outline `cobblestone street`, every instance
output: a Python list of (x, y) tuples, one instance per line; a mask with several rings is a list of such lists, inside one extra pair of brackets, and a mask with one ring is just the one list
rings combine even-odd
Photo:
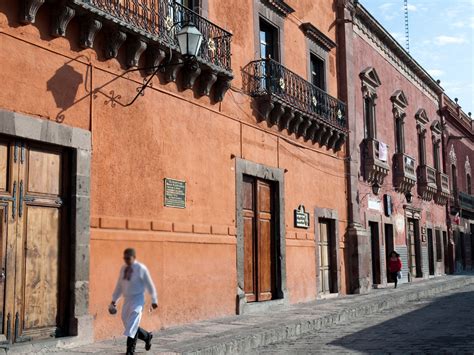
[(299, 354), (370, 353), (425, 353), (429, 354), (438, 353), (474, 353), (474, 313), (473, 309), (474, 299), (474, 285), (465, 288), (448, 291), (434, 297), (417, 301), (407, 302), (404, 306), (383, 311), (363, 318), (358, 321), (343, 322), (316, 333), (308, 334), (300, 338), (283, 342), (261, 348), (255, 353), (264, 354)]

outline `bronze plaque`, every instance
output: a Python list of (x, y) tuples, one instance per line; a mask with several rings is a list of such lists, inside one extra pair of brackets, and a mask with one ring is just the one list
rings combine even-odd
[(178, 180), (166, 178), (164, 180), (164, 189), (165, 187), (164, 196), (164, 206), (168, 207), (179, 208), (186, 208), (186, 182)]

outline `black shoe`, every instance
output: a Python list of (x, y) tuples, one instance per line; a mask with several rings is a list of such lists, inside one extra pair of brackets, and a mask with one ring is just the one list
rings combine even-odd
[(127, 348), (126, 355), (134, 355), (135, 353), (136, 342), (136, 338), (127, 337)]
[(153, 336), (153, 335), (150, 331), (148, 338), (145, 343), (145, 350), (148, 351), (150, 350), (152, 345), (151, 343)]

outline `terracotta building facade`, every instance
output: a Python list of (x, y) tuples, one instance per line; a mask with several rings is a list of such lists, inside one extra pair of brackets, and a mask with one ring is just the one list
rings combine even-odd
[[(164, 0), (121, 2), (117, 1), (3, 1), (0, 5), (0, 111), (0, 205), (2, 216), (2, 261), (5, 275), (0, 332), (7, 343), (67, 335), (86, 341), (121, 335), (121, 320), (106, 313), (125, 247), (136, 247), (139, 260), (147, 264), (159, 292), (159, 311), (143, 315), (143, 326), (153, 329), (311, 300), (347, 291), (344, 232), (347, 227), (345, 144), (348, 135), (346, 105), (338, 99), (336, 13), (330, 2), (266, 0), (248, 0), (229, 3), (213, 0), (168, 2)], [(203, 34), (197, 57), (183, 56), (177, 39), (188, 24)]]
[(350, 266), (350, 291), (358, 293), (368, 292), (372, 287), (384, 286), (392, 280), (388, 279), (387, 263), (389, 252), (394, 251), (400, 254), (403, 266), (401, 282), (412, 281), (416, 278), (427, 278), (445, 273), (445, 259), (444, 250), (447, 246), (446, 205), (450, 193), (448, 176), (444, 173), (441, 140), (442, 131), (438, 99), (443, 89), (426, 72), (367, 11), (362, 5), (347, 1), (341, 1), (339, 9), (340, 22), (339, 31), (340, 45), (344, 47), (340, 69), (341, 79), (341, 97), (347, 104), (350, 134), (348, 145), (349, 195), (349, 227), (346, 239), (349, 251), (347, 255)]
[(474, 200), (472, 186), (472, 174), (471, 163), (474, 158), (474, 135), (471, 117), (463, 111), (457, 101), (443, 95), (440, 100), (441, 106), (440, 111), (443, 118), (444, 133), (443, 140), (444, 168), (450, 179), (451, 185), (452, 197), (449, 201), (447, 211), (447, 223), (449, 230), (450, 245), (449, 256), (449, 272), (457, 272), (474, 269)]

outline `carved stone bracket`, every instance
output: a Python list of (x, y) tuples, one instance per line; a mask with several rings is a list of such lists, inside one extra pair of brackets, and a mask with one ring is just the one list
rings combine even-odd
[(40, 7), (44, 4), (45, 0), (22, 0), (21, 9), (21, 14), (20, 21), (25, 24), (31, 24), (35, 22), (36, 15)]
[(198, 79), (198, 89), (197, 91), (200, 96), (204, 96), (209, 95), (212, 87), (217, 80), (217, 76), (214, 72), (210, 71), (206, 71), (202, 73)]
[(275, 103), (274, 106), (273, 110), (271, 112), (270, 116), (268, 120), (271, 125), (273, 125), (277, 124), (282, 116), (285, 112), (285, 108), (282, 104), (278, 103)]
[(183, 66), (182, 72), (181, 70), (183, 81), (182, 79), (182, 84), (185, 89), (189, 89), (193, 88), (195, 82), (201, 72), (201, 70), (200, 66), (196, 63), (188, 63)]
[(95, 37), (97, 33), (102, 27), (102, 22), (96, 19), (91, 17), (86, 16), (83, 17), (81, 22), (80, 41), (80, 46), (83, 48), (92, 48), (94, 43)]
[(231, 86), (231, 83), (232, 77), (226, 76), (218, 76), (218, 78), (215, 84), (214, 85), (214, 100), (215, 102), (219, 102), (223, 101), (224, 98), (226, 93)]
[(127, 56), (126, 63), (128, 68), (137, 67), (141, 56), (146, 49), (148, 44), (144, 41), (140, 39), (135, 37), (128, 41), (126, 45), (127, 47)]
[(294, 111), (289, 108), (287, 108), (283, 116), (278, 124), (279, 130), (282, 131), (285, 129), (288, 131), (289, 131), (289, 126), (290, 122), (294, 119), (295, 113), (294, 115)]
[(176, 59), (172, 59), (171, 63), (163, 70), (163, 78), (166, 83), (172, 82), (176, 81), (178, 73), (182, 66), (182, 59), (178, 59), (174, 58)]
[(153, 73), (155, 70), (155, 68), (159, 66), (162, 62), (166, 56), (165, 51), (159, 47), (157, 46), (149, 46), (146, 52), (146, 65), (147, 69), (145, 71), (148, 75)]
[(57, 9), (54, 15), (53, 15), (51, 31), (51, 35), (55, 37), (64, 37), (66, 34), (66, 29), (69, 23), (75, 14), (75, 10), (69, 6), (61, 5)]
[(116, 58), (118, 54), (120, 48), (127, 38), (126, 33), (115, 28), (109, 28), (107, 32), (107, 39), (105, 47), (105, 52), (104, 54), (106, 59)]

